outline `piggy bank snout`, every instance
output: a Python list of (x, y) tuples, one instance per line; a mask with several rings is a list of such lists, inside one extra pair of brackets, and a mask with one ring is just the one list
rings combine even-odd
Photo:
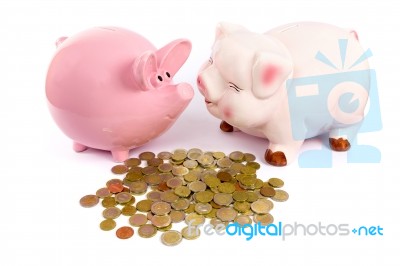
[(189, 101), (193, 98), (194, 94), (194, 91), (191, 85), (187, 83), (181, 83), (177, 85), (177, 92), (179, 97), (184, 101)]

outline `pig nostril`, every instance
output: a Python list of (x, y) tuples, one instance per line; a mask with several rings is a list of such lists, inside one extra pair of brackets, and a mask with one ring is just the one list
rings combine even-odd
[(197, 79), (198, 86), (199, 85), (201, 85), (201, 80), (199, 76)]

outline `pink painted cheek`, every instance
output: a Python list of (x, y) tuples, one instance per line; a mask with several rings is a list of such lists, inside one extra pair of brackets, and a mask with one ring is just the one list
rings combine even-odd
[(225, 107), (223, 110), (224, 117), (227, 119), (231, 118), (232, 116), (232, 111), (229, 107)]
[(276, 78), (280, 71), (280, 70), (278, 67), (271, 65), (265, 68), (262, 74), (262, 83), (265, 85), (269, 85), (273, 82), (274, 82)]

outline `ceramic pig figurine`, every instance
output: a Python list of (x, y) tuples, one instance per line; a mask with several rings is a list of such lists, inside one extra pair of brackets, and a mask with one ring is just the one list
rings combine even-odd
[(148, 40), (136, 33), (125, 29), (113, 27), (99, 27), (84, 31), (74, 36), (67, 38), (60, 38), (57, 42), (57, 50), (49, 66), (46, 82), (46, 93), (51, 113), (55, 121), (64, 133), (73, 140), (73, 149), (78, 152), (83, 151), (89, 147), (98, 149), (111, 151), (115, 161), (122, 161), (128, 158), (130, 149), (140, 146), (158, 136), (170, 128), (189, 103), (194, 94), (192, 87), (186, 83), (174, 84), (172, 79), (187, 59), (191, 50), (191, 43), (187, 40), (181, 39), (173, 41), (162, 48), (157, 50)]
[[(215, 40), (210, 59), (200, 69), (197, 80), (198, 88), (205, 98), (206, 107), (211, 114), (222, 120), (220, 127), (222, 131), (230, 132), (236, 129), (252, 135), (269, 139), (269, 145), (265, 153), (265, 160), (270, 164), (276, 166), (284, 166), (295, 158), (304, 140), (328, 132), (331, 149), (335, 151), (347, 151), (350, 147), (350, 141), (357, 131), (363, 119), (364, 109), (368, 99), (369, 75), (362, 79), (363, 87), (355, 82), (342, 82), (336, 86), (332, 85), (338, 78), (356, 76), (369, 68), (367, 60), (358, 60), (364, 52), (360, 45), (355, 31), (342, 29), (334, 26), (320, 23), (304, 22), (281, 26), (263, 34), (254, 33), (238, 25), (222, 23), (217, 27)], [(309, 81), (313, 78), (324, 81), (334, 87), (331, 91), (323, 90), (314, 84), (293, 88), (294, 81), (304, 79)], [(300, 98), (310, 97), (307, 105), (291, 100), (293, 95)], [(347, 74), (346, 70), (350, 69), (356, 74)], [(338, 50), (338, 41), (341, 46)]]

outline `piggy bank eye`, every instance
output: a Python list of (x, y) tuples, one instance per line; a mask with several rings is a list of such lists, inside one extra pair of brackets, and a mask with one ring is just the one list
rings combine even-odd
[(171, 76), (169, 72), (166, 72), (166, 75), (169, 79)]
[(212, 64), (213, 64), (213, 60), (211, 56), (209, 59), (209, 63)]
[(157, 78), (161, 83), (163, 80), (162, 76), (158, 75)]

